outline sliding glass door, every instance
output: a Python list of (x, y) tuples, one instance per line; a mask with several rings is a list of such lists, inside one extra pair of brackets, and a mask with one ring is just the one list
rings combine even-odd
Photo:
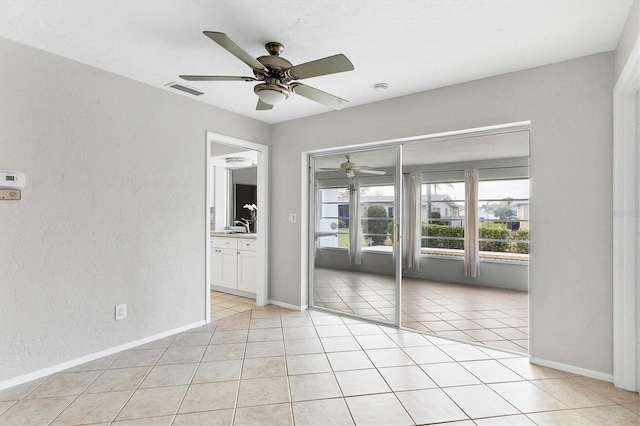
[(401, 180), (400, 169), (401, 146), (387, 148), (343, 152), (311, 156), (311, 234), (310, 271), (311, 277), (310, 306), (399, 326), (399, 289), (401, 276), (400, 249)]
[(519, 127), (509, 131), (504, 130), (418, 139), (383, 148), (334, 152), (311, 156), (310, 211), (310, 306), (411, 329), (440, 337), (524, 353), (528, 351), (529, 200), (529, 129)]

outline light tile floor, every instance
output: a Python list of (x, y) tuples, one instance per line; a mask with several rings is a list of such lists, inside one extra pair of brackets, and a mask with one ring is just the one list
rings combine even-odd
[[(402, 286), (401, 323), (403, 327), (451, 338), (478, 343), (493, 347), (528, 353), (528, 292), (490, 287), (440, 282), (403, 277)], [(316, 268), (314, 272), (314, 305), (365, 316), (372, 319), (395, 322), (396, 291), (394, 278), (384, 275)]]
[(84, 364), (48, 377), (0, 391), (1, 425), (182, 425), (396, 425), (446, 423), (461, 425), (597, 424), (604, 425), (640, 424), (640, 398), (638, 394), (617, 389), (608, 383), (529, 364), (526, 357), (367, 323), (314, 311), (293, 311), (273, 306), (265, 306), (242, 312), (201, 327)]
[(238, 313), (250, 310), (256, 307), (255, 300), (253, 299), (243, 297), (217, 291), (211, 291), (210, 294), (211, 319), (215, 320), (229, 317)]

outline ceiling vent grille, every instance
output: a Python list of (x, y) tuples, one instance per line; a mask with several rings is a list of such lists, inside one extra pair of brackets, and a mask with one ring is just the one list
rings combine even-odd
[(178, 90), (197, 96), (203, 95), (205, 93), (196, 89), (189, 87), (185, 85), (174, 82), (172, 82), (165, 85), (165, 86)]

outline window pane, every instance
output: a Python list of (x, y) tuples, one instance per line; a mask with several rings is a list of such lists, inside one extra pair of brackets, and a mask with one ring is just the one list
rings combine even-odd
[(390, 236), (393, 222), (394, 192), (394, 186), (364, 186), (360, 190), (362, 235), (362, 247), (383, 246), (392, 246), (392, 242)]
[(421, 211), (422, 223), (422, 252), (431, 255), (464, 256), (464, 182), (446, 182), (444, 183), (422, 184), (422, 207)]
[(316, 225), (316, 233), (323, 235), (316, 238), (319, 247), (340, 247), (347, 244), (348, 238), (341, 235), (348, 225), (348, 197), (345, 205), (341, 195), (346, 192), (346, 188), (324, 188), (319, 190), (319, 214)]
[(529, 179), (518, 179), (516, 180), (504, 180), (482, 181), (479, 182), (478, 191), (478, 200), (503, 200), (508, 198), (515, 199), (529, 199)]
[(478, 205), (480, 221), (479, 231), (481, 258), (490, 258), (504, 260), (517, 260), (524, 261), (528, 260), (529, 246), (529, 179), (485, 181), (479, 183), (479, 201)]

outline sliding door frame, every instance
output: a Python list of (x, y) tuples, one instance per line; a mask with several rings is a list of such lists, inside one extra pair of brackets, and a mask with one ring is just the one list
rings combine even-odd
[[(389, 325), (402, 329), (401, 312), (402, 284), (402, 225), (395, 221), (397, 217), (401, 223), (402, 207), (402, 146), (407, 145), (443, 141), (453, 139), (467, 138), (504, 133), (510, 133), (520, 131), (531, 131), (531, 121), (523, 121), (511, 123), (424, 135), (343, 146), (339, 147), (308, 151), (302, 153), (304, 167), (303, 172), (303, 179), (308, 179), (307, 191), (303, 195), (303, 209), (302, 213), (307, 219), (307, 232), (302, 234), (308, 238), (307, 244), (302, 244), (302, 266), (303, 272), (302, 293), (307, 293), (307, 299), (308, 307), (366, 321)], [(394, 215), (394, 224), (398, 237), (394, 243), (394, 248), (396, 256), (395, 270), (397, 283), (396, 302), (396, 324), (378, 321), (339, 311), (326, 308), (317, 307), (313, 305), (313, 297), (314, 291), (313, 280), (315, 233), (315, 217), (314, 158), (327, 155), (349, 154), (355, 152), (363, 152), (395, 147), (397, 149), (396, 176), (396, 209)]]

